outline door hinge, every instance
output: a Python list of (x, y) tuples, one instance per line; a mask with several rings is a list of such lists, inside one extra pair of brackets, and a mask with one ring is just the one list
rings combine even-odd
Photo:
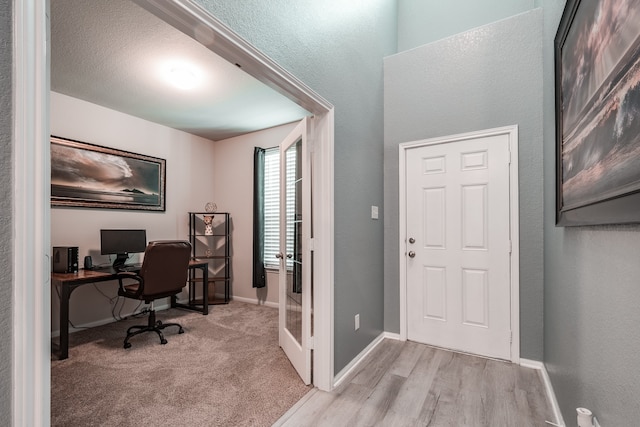
[(310, 336), (307, 341), (307, 349), (312, 350), (314, 349), (314, 337), (312, 336)]
[(513, 253), (512, 252), (512, 240), (509, 240), (509, 254)]
[(513, 333), (511, 330), (509, 334), (510, 335), (509, 340), (511, 345), (513, 342)]
[(315, 242), (314, 238), (309, 238), (308, 241), (308, 250), (310, 251), (314, 251), (314, 242)]

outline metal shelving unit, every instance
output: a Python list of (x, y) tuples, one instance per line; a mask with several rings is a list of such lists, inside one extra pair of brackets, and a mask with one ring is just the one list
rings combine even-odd
[[(189, 212), (189, 239), (192, 246), (192, 258), (208, 262), (208, 304), (227, 304), (230, 299), (230, 264), (231, 260), (230, 251), (230, 214), (223, 212)], [(191, 271), (189, 279), (189, 305), (203, 305), (202, 293), (198, 294), (199, 289), (202, 289), (202, 275), (198, 276), (197, 271)], [(220, 286), (223, 287), (224, 293), (220, 292)]]

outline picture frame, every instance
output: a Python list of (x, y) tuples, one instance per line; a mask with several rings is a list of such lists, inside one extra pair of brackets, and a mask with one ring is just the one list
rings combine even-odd
[(640, 4), (633, 0), (610, 1), (606, 0), (568, 0), (555, 37), (556, 182), (556, 226), (570, 226), (636, 223), (640, 222)]
[(166, 160), (150, 156), (55, 136), (50, 137), (51, 152), (51, 207), (64, 207), (158, 211), (165, 211), (166, 169)]

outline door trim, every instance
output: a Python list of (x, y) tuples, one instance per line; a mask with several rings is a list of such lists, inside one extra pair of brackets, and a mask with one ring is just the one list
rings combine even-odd
[(512, 332), (511, 347), (511, 361), (519, 364), (520, 356), (519, 279), (519, 222), (518, 147), (518, 125), (502, 127), (408, 142), (399, 144), (399, 276), (400, 326), (400, 340), (407, 341), (407, 300), (406, 255), (406, 201), (406, 154), (409, 149), (438, 144), (444, 144), (490, 136), (508, 135), (511, 161), (509, 174), (510, 178), (509, 188), (510, 208), (510, 233), (512, 248), (510, 260), (510, 276), (511, 328)]
[(49, 425), (50, 411), (50, 309), (51, 305), (50, 278), (50, 195), (49, 108), (49, 85), (48, 0), (13, 0), (13, 36), (14, 72), (13, 95), (14, 102), (13, 139), (13, 229), (12, 246), (13, 254), (12, 307), (13, 315), (12, 336), (12, 426), (32, 426)]

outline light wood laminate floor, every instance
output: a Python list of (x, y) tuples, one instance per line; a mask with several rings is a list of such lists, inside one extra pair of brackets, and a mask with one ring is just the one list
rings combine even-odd
[(456, 353), (415, 343), (385, 339), (369, 354), (356, 371), (332, 392), (313, 391), (274, 425), (283, 427), (302, 426), (430, 426), (479, 426), (504, 427), (551, 426), (546, 421), (555, 421), (539, 371), (504, 362)]

